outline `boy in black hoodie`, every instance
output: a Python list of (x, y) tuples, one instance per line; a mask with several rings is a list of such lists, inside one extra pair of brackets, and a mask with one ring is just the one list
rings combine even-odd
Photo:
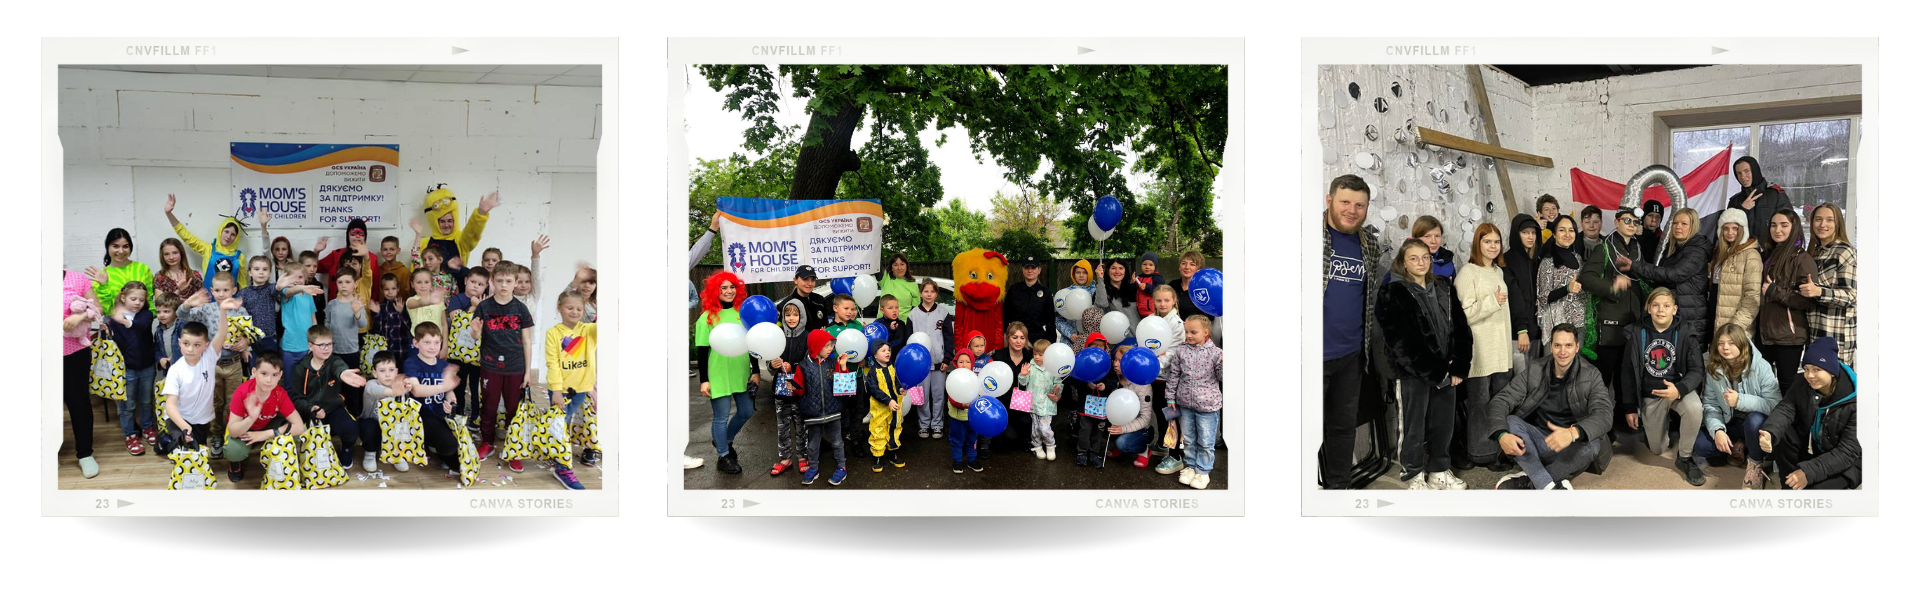
[(1813, 341), (1803, 355), (1801, 381), (1795, 383), (1761, 426), (1759, 441), (1762, 451), (1770, 453), (1780, 471), (1785, 473), (1784, 487), (1794, 489), (1855, 489), (1863, 483), (1862, 450), (1857, 435), (1856, 373), (1839, 360), (1836, 340), (1824, 336)]
[[(1670, 444), (1676, 446), (1675, 467), (1692, 486), (1703, 486), (1705, 456), (1693, 456), (1691, 440), (1698, 436), (1703, 419), (1703, 409), (1698, 393), (1704, 379), (1703, 352), (1677, 316), (1676, 296), (1666, 288), (1656, 288), (1650, 294), (1645, 307), (1647, 315), (1624, 330), (1629, 356), (1620, 364), (1619, 387), (1625, 392), (1618, 397), (1616, 412), (1624, 410), (1629, 426), (1644, 430), (1649, 447), (1658, 455)], [(1677, 437), (1669, 438), (1667, 422), (1669, 412), (1678, 412), (1680, 417)]]
[[(1068, 388), (1079, 400), (1077, 410), (1077, 428), (1075, 465), (1080, 466), (1092, 465), (1104, 469), (1107, 446), (1107, 419), (1086, 413), (1085, 399), (1092, 397), (1105, 397), (1120, 387), (1119, 376), (1111, 370), (1107, 370), (1102, 378), (1095, 382), (1085, 382), (1075, 378), (1068, 378)], [(1102, 334), (1095, 332), (1088, 335), (1086, 347), (1108, 350), (1109, 345)]]
[[(1624, 207), (1615, 214), (1616, 232), (1604, 236), (1586, 251), (1585, 262), (1576, 280), (1594, 303), (1589, 316), (1592, 325), (1584, 337), (1592, 342), (1597, 357), (1594, 361), (1613, 396), (1618, 399), (1638, 392), (1624, 388), (1618, 378), (1628, 345), (1624, 332), (1627, 325), (1640, 321), (1642, 316), (1642, 287), (1631, 275), (1620, 270), (1620, 265), (1640, 260), (1639, 245), (1633, 241), (1639, 232), (1641, 214), (1638, 208)], [(1637, 429), (1637, 417), (1629, 421), (1628, 417), (1635, 405), (1628, 400), (1615, 404), (1616, 432)]]
[(771, 468), (770, 476), (778, 476), (798, 464), (798, 470), (804, 473), (810, 466), (808, 450), (804, 436), (806, 429), (801, 420), (799, 405), (801, 391), (795, 380), (799, 364), (808, 360), (807, 331), (800, 303), (786, 303), (781, 305), (782, 314), (780, 324), (786, 339), (786, 345), (781, 355), (767, 363), (774, 373), (774, 398), (776, 410), (778, 462)]

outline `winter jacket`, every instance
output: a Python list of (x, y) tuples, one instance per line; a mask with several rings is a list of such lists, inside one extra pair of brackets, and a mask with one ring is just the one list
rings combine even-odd
[(1760, 429), (1768, 433), (1776, 446), (1800, 440), (1806, 445), (1798, 452), (1804, 458), (1797, 464), (1811, 483), (1842, 476), (1856, 488), (1862, 481), (1862, 450), (1857, 435), (1857, 404), (1856, 395), (1857, 375), (1852, 368), (1842, 365), (1843, 373), (1833, 373), (1833, 391), (1829, 395), (1812, 389), (1803, 379), (1793, 384), (1783, 399), (1770, 413)]
[[(1380, 308), (1383, 329), (1387, 345), (1387, 354), (1395, 373), (1401, 378), (1412, 378), (1437, 383), (1450, 376), (1467, 377), (1473, 354), (1473, 333), (1450, 281), (1443, 278), (1429, 277), (1424, 291), (1405, 280), (1390, 282)], [(1438, 308), (1426, 308), (1420, 296), (1433, 293)], [(1447, 319), (1449, 323), (1441, 324), (1432, 319)]]
[[(1139, 400), (1140, 409), (1138, 415), (1133, 419), (1120, 425), (1121, 434), (1130, 433), (1146, 428), (1153, 423), (1153, 400), (1151, 396), (1151, 385), (1137, 385), (1127, 382), (1123, 379), (1118, 382), (1121, 387), (1135, 393)], [(1113, 422), (1110, 414), (1109, 423)]]
[(331, 356), (318, 368), (313, 367), (311, 357), (303, 358), (296, 363), (287, 365), (281, 385), (303, 415), (311, 417), (316, 409), (322, 409), (331, 413), (344, 410), (345, 399), (342, 391), (348, 386), (340, 380), (341, 374), (353, 369), (340, 356)]
[(885, 407), (896, 401), (906, 404), (907, 400), (900, 385), (896, 370), (892, 364), (881, 365), (869, 359), (867, 367), (862, 369), (863, 391), (870, 402)]
[[(801, 372), (801, 363), (811, 362), (808, 357), (807, 338), (808, 330), (803, 326), (789, 327), (785, 324), (784, 318), (778, 323), (785, 336), (786, 343), (779, 359), (789, 364), (785, 369), (774, 369), (776, 378)], [(793, 388), (799, 389), (797, 382)]]
[(1452, 280), (1457, 274), (1457, 266), (1454, 261), (1454, 253), (1449, 249), (1443, 246), (1437, 251), (1432, 253), (1432, 274)]
[(1630, 273), (1655, 286), (1667, 287), (1674, 292), (1678, 309), (1678, 318), (1687, 324), (1696, 343), (1703, 345), (1707, 335), (1707, 327), (1712, 318), (1706, 296), (1710, 277), (1709, 266), (1713, 249), (1711, 236), (1695, 234), (1669, 254), (1663, 244), (1656, 253), (1642, 255), (1644, 259), (1634, 262), (1630, 268)]
[[(1642, 355), (1649, 351), (1647, 345), (1655, 343), (1654, 328), (1651, 316), (1644, 316), (1639, 321), (1629, 324), (1624, 331), (1627, 349), (1621, 362), (1618, 387), (1622, 397), (1616, 399), (1616, 404), (1630, 410), (1637, 410), (1643, 397), (1650, 396), (1649, 390), (1663, 387), (1647, 369)], [(1670, 328), (1679, 329), (1677, 353), (1665, 353), (1668, 360), (1674, 361), (1673, 374), (1665, 378), (1672, 382), (1680, 398), (1699, 390), (1704, 376), (1703, 352), (1693, 338), (1685, 334), (1691, 329), (1685, 321), (1676, 317)]]
[[(1166, 280), (1159, 272), (1160, 257), (1155, 252), (1146, 252), (1137, 260), (1132, 273), (1138, 288), (1136, 300), (1138, 315), (1142, 317), (1147, 316), (1152, 311), (1152, 301), (1151, 296), (1154, 289), (1161, 285), (1165, 285)], [(1153, 262), (1156, 267), (1156, 272), (1150, 275), (1139, 275), (1142, 271), (1141, 266), (1147, 262)]]
[(1805, 345), (1811, 338), (1807, 312), (1818, 307), (1816, 300), (1802, 295), (1798, 292), (1798, 282), (1802, 282), (1815, 271), (1814, 260), (1806, 253), (1796, 249), (1767, 262), (1763, 268), (1763, 281), (1770, 277), (1774, 283), (1763, 290), (1755, 328), (1760, 344), (1781, 345)]
[(1625, 288), (1617, 292), (1612, 289), (1615, 276), (1624, 275), (1613, 262), (1615, 257), (1623, 256), (1637, 263), (1640, 259), (1638, 246), (1616, 232), (1602, 238), (1602, 242), (1589, 249), (1578, 279), (1583, 289), (1594, 301), (1593, 329), (1591, 333), (1599, 346), (1618, 346), (1626, 343), (1622, 334), (1626, 325), (1639, 320), (1643, 314), (1644, 293), (1633, 281)]
[[(1005, 299), (1001, 305), (1002, 325), (1019, 322), (1027, 327), (1030, 341), (1040, 339), (1056, 340), (1054, 295), (1048, 288), (1044, 280), (1038, 280), (1030, 286), (1023, 280), (1016, 280), (1006, 284)], [(990, 338), (988, 349), (996, 348), (991, 339), (1002, 332), (983, 332)]]
[(947, 347), (953, 335), (953, 316), (946, 306), (936, 303), (931, 310), (925, 310), (921, 304), (915, 304), (909, 309), (907, 320), (911, 326), (911, 332), (927, 332), (929, 340), (927, 346), (933, 365), (937, 366), (948, 361)]
[[(1750, 346), (1750, 363), (1737, 382), (1731, 382), (1708, 369), (1705, 376), (1701, 394), (1705, 430), (1710, 433), (1725, 430), (1728, 422), (1733, 421), (1738, 413), (1770, 414), (1782, 399), (1782, 393), (1772, 368), (1760, 357), (1757, 347)], [(1731, 387), (1738, 395), (1737, 407), (1728, 407), (1722, 395)]]
[(1833, 337), (1837, 343), (1840, 359), (1847, 364), (1853, 364), (1855, 347), (1857, 343), (1857, 261), (1854, 248), (1847, 242), (1837, 241), (1832, 244), (1815, 247), (1811, 252), (1815, 265), (1814, 282), (1821, 287), (1821, 294), (1816, 300), (1817, 307), (1807, 313), (1812, 338)]
[[(1569, 366), (1567, 390), (1569, 407), (1576, 418), (1575, 428), (1580, 431), (1579, 440), (1596, 444), (1599, 452), (1588, 470), (1597, 474), (1603, 473), (1612, 458), (1612, 445), (1606, 437), (1614, 421), (1613, 401), (1597, 367), (1576, 355)], [(1532, 358), (1524, 374), (1517, 377), (1491, 399), (1485, 412), (1486, 419), (1477, 430), (1497, 432), (1491, 437), (1496, 440), (1507, 431), (1506, 416), (1513, 415), (1528, 419), (1542, 406), (1550, 389), (1555, 366), (1553, 355)]]
[(1496, 294), (1508, 291), (1502, 269), (1494, 266), (1481, 266), (1468, 262), (1460, 265), (1454, 284), (1462, 311), (1470, 328), (1472, 341), (1472, 357), (1467, 377), (1481, 377), (1510, 370), (1512, 365), (1510, 304), (1500, 302)]
[[(1720, 264), (1715, 279), (1718, 284), (1718, 291), (1714, 307), (1714, 332), (1722, 325), (1731, 322), (1739, 325), (1751, 334), (1754, 330), (1753, 325), (1759, 309), (1761, 290), (1764, 276), (1760, 254), (1755, 246), (1748, 245)], [(1742, 219), (1742, 243), (1747, 243), (1751, 238), (1744, 224), (1744, 216), (1736, 214), (1729, 216)], [(1722, 213), (1734, 212), (1730, 209)]]
[(1208, 413), (1221, 411), (1223, 403), (1223, 351), (1208, 339), (1197, 345), (1182, 344), (1173, 349), (1166, 364), (1166, 401), (1186, 410)]
[(893, 357), (897, 360), (900, 351), (906, 344), (907, 339), (914, 331), (911, 322), (901, 319), (888, 319), (881, 317), (873, 321), (885, 328), (888, 333), (888, 338), (885, 344), (891, 349)]
[(1509, 295), (1507, 308), (1512, 329), (1508, 337), (1516, 340), (1520, 332), (1527, 332), (1531, 346), (1539, 346), (1543, 338), (1537, 310), (1537, 264), (1542, 248), (1536, 244), (1535, 254), (1530, 255), (1522, 244), (1521, 232), (1528, 228), (1538, 229), (1538, 225), (1532, 216), (1523, 214), (1513, 217), (1509, 231), (1508, 248), (1504, 256), (1503, 276)]
[[(1568, 292), (1568, 285), (1576, 279), (1584, 262), (1583, 257), (1571, 249), (1562, 250), (1556, 246), (1542, 249), (1537, 259), (1536, 296), (1537, 321), (1542, 337), (1536, 338), (1536, 342), (1545, 342), (1547, 333), (1558, 324), (1571, 324), (1584, 329), (1586, 316), (1588, 292), (1585, 288), (1579, 293)], [(1564, 260), (1556, 257), (1563, 256), (1571, 257)]]
[[(1131, 333), (1143, 315), (1139, 313), (1134, 295), (1124, 288), (1119, 289), (1117, 294), (1109, 291), (1110, 284), (1104, 277), (1094, 285), (1094, 296), (1092, 306), (1100, 308), (1107, 312), (1119, 312), (1127, 315), (1128, 320), (1127, 337), (1131, 337)], [(1122, 340), (1114, 340), (1117, 344)]]
[(836, 363), (829, 362), (825, 364), (809, 359), (796, 364), (796, 384), (802, 388), (798, 406), (801, 418), (809, 425), (826, 423), (839, 419), (842, 407), (840, 401), (832, 395), (832, 381)]
[[(1735, 164), (1746, 163), (1750, 169), (1752, 184), (1743, 188), (1728, 198), (1727, 208), (1743, 210), (1750, 223), (1767, 223), (1779, 210), (1792, 208), (1791, 201), (1783, 189), (1766, 180), (1756, 159), (1749, 156), (1736, 159)], [(1755, 190), (1761, 190), (1761, 194), (1754, 199), (1754, 206), (1749, 210), (1744, 204), (1748, 196)]]
[(1046, 368), (1036, 365), (1027, 375), (1017, 377), (1018, 381), (1032, 397), (1032, 414), (1038, 417), (1053, 416), (1058, 413), (1057, 400), (1048, 397), (1048, 393), (1063, 392), (1062, 380)]

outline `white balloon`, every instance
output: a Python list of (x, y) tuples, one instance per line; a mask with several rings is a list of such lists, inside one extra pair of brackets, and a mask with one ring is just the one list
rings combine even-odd
[[(1087, 228), (1090, 235), (1097, 241), (1103, 241), (1112, 235), (1112, 230), (1101, 230), (1093, 218), (1089, 218), (1087, 222)], [(1337, 158), (1339, 154), (1335, 153), (1333, 156)]]
[(859, 307), (864, 308), (877, 298), (879, 290), (877, 283), (871, 275), (862, 274), (854, 278), (851, 291), (851, 295)]
[(996, 397), (1000, 397), (1005, 395), (1018, 385), (1011, 366), (1004, 362), (995, 361), (985, 365), (980, 374), (980, 386), (982, 394)]
[(1077, 323), (1085, 310), (1091, 306), (1092, 298), (1084, 289), (1076, 288), (1067, 288), (1055, 293), (1055, 307), (1058, 314), (1072, 322)]
[(1116, 426), (1122, 426), (1138, 418), (1140, 411), (1140, 401), (1137, 395), (1129, 389), (1121, 388), (1113, 391), (1108, 398), (1106, 408), (1108, 421)]
[(907, 343), (909, 345), (917, 344), (927, 349), (931, 350), (931, 337), (925, 332), (916, 332), (909, 336)]
[(1124, 312), (1114, 311), (1105, 314), (1101, 319), (1099, 329), (1103, 336), (1112, 344), (1117, 344), (1128, 337), (1129, 329), (1132, 324)]
[(1042, 356), (1045, 363), (1044, 368), (1051, 372), (1058, 377), (1063, 379), (1069, 376), (1073, 369), (1076, 356), (1070, 344), (1064, 343), (1057, 343), (1049, 346)]
[(772, 323), (760, 323), (748, 330), (746, 336), (746, 345), (749, 353), (759, 360), (765, 361), (779, 357), (785, 350), (787, 338), (779, 326)]
[(955, 369), (946, 376), (945, 385), (948, 398), (957, 400), (963, 404), (969, 403), (980, 395), (980, 379), (971, 369)]
[(839, 334), (836, 339), (836, 349), (839, 353), (852, 356), (853, 360), (857, 362), (865, 359), (869, 343), (864, 331), (856, 329), (847, 329)]
[(1166, 320), (1158, 316), (1150, 315), (1143, 318), (1135, 328), (1135, 337), (1138, 346), (1147, 348), (1157, 355), (1171, 349), (1176, 342), (1172, 329)]
[(722, 323), (713, 327), (709, 334), (709, 343), (714, 353), (727, 357), (737, 357), (747, 352), (746, 330), (740, 323)]

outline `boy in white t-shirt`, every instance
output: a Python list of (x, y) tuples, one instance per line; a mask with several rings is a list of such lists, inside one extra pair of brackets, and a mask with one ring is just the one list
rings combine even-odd
[[(208, 444), (209, 426), (215, 418), (216, 361), (205, 355), (208, 348), (225, 347), (228, 327), (217, 327), (211, 338), (207, 326), (198, 322), (188, 322), (183, 326), (178, 338), (181, 359), (169, 366), (162, 391), (165, 400), (165, 413), (170, 435), (179, 446)], [(241, 308), (241, 300), (232, 297), (220, 303), (223, 311)]]

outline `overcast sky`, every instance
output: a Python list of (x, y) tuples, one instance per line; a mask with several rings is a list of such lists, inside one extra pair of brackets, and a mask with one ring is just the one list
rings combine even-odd
[[(971, 209), (985, 213), (990, 212), (990, 198), (997, 192), (1013, 195), (1019, 186), (1005, 180), (1003, 169), (986, 156), (984, 164), (972, 156), (965, 130), (957, 128), (947, 130), (948, 140), (944, 146), (935, 146), (941, 132), (930, 128), (921, 134), (921, 141), (930, 151), (930, 160), (940, 168), (944, 199), (959, 197), (964, 199)], [(743, 133), (749, 124), (740, 114), (724, 109), (724, 94), (712, 90), (694, 67), (688, 67), (688, 92), (683, 102), (690, 162), (723, 158), (737, 152), (754, 156), (742, 147)], [(805, 99), (793, 99), (789, 92), (783, 92), (783, 103), (776, 119), (784, 126), (805, 125)], [(859, 148), (869, 140), (872, 121), (870, 114), (853, 140), (854, 147)], [(1151, 178), (1128, 172), (1129, 187), (1138, 195), (1143, 192), (1142, 184)], [(1129, 152), (1126, 157), (1129, 170), (1136, 157)]]

